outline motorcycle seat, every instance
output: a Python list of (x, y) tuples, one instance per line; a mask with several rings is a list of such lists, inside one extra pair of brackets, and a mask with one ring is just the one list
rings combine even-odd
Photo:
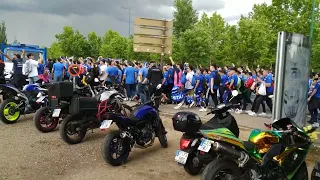
[(243, 144), (247, 151), (251, 151), (255, 149), (255, 144), (249, 141), (244, 141), (244, 143)]

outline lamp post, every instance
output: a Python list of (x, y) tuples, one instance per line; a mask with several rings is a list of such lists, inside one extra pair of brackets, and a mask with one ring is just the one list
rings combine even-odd
[[(128, 34), (129, 32), (128, 36), (129, 40), (130, 38), (131, 32), (130, 27), (131, 29), (131, 9), (130, 8), (122, 7), (122, 9), (128, 10), (128, 18), (129, 22), (128, 25), (129, 23), (128, 28)], [(128, 52), (127, 57), (128, 62), (129, 60), (129, 50), (130, 46), (129, 48), (130, 44), (128, 42), (128, 50), (127, 54)]]
[(310, 39), (312, 43), (313, 34), (314, 26), (315, 12), (315, 8), (316, 0), (313, 0), (312, 9), (311, 26), (310, 24), (310, 36), (309, 34), (310, 38)]

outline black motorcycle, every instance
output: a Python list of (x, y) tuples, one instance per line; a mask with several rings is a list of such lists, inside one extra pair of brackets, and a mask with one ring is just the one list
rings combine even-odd
[(211, 154), (198, 150), (198, 148), (201, 142), (201, 138), (204, 136), (200, 132), (200, 130), (207, 130), (221, 128), (227, 128), (237, 137), (239, 137), (239, 128), (237, 122), (233, 116), (227, 110), (240, 105), (229, 103), (226, 104), (221, 104), (214, 108), (210, 109), (210, 112), (206, 115), (213, 114), (215, 116), (203, 125), (200, 118), (197, 114), (190, 112), (179, 112), (174, 115), (172, 119), (174, 129), (181, 132), (184, 132), (180, 140), (180, 149), (176, 153), (175, 160), (178, 164), (183, 166), (186, 172), (191, 175), (198, 175), (203, 168), (215, 158)]

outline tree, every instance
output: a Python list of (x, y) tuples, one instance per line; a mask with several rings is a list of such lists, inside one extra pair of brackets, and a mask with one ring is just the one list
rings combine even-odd
[(5, 43), (6, 45), (7, 41), (6, 26), (6, 25), (4, 21), (2, 21), (2, 23), (0, 25), (0, 44)]
[(57, 42), (53, 42), (49, 48), (48, 49), (48, 58), (57, 58), (63, 55), (64, 54), (61, 49), (60, 44)]
[(173, 4), (175, 9), (173, 13), (174, 19), (173, 18), (174, 26), (173, 31), (175, 36), (178, 38), (180, 37), (181, 33), (185, 32), (188, 28), (189, 29), (197, 22), (198, 18), (198, 13), (193, 8), (192, 4), (192, 0), (174, 0), (174, 4)]
[(89, 56), (92, 57), (98, 57), (102, 42), (102, 38), (98, 36), (95, 32), (92, 32), (88, 34), (88, 38), (87, 38), (89, 50)]
[(101, 55), (114, 58), (119, 58), (124, 59), (127, 57), (128, 49), (128, 41), (125, 37), (121, 37), (119, 33), (111, 30), (109, 30), (105, 35), (105, 36), (103, 39), (103, 44), (101, 45), (100, 52)]

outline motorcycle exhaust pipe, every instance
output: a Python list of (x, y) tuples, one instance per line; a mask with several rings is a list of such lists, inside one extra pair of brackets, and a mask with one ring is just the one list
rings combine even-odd
[(227, 156), (238, 160), (239, 167), (243, 167), (248, 161), (249, 160), (249, 156), (245, 153), (241, 151), (239, 151), (229, 146), (224, 145), (218, 142), (213, 142), (212, 145), (212, 149), (217, 152), (227, 155)]

